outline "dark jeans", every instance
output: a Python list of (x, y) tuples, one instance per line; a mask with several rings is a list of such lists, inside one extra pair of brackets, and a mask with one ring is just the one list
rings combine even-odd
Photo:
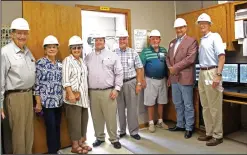
[(43, 106), (44, 118), (44, 119), (46, 127), (46, 135), (47, 141), (48, 153), (51, 154), (57, 154), (57, 152), (60, 148), (61, 147), (60, 138), (60, 133), (61, 115), (61, 107), (59, 108), (44, 108)]

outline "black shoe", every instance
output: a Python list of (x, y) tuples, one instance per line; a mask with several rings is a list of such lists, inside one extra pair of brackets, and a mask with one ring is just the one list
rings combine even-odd
[(185, 128), (181, 128), (176, 126), (172, 128), (169, 128), (169, 131), (185, 131)]
[(187, 131), (187, 129), (184, 135), (185, 138), (188, 139), (192, 137), (192, 131)]
[(122, 133), (124, 134), (120, 134), (119, 137), (121, 138), (127, 135), (125, 134), (127, 133)]
[(121, 143), (119, 142), (114, 142), (111, 144), (115, 147), (113, 148), (120, 149), (121, 147)]
[(95, 147), (99, 146), (106, 141), (97, 140), (93, 143), (93, 147)]
[(141, 138), (139, 134), (134, 134), (136, 135), (132, 135), (130, 136), (137, 140), (140, 140)]

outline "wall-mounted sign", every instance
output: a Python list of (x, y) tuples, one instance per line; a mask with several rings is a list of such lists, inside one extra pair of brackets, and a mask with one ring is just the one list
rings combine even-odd
[(148, 34), (148, 30), (142, 29), (135, 29), (134, 32), (134, 47), (136, 51), (136, 52), (140, 52), (144, 49), (143, 48), (147, 47), (147, 40)]
[(110, 11), (110, 7), (102, 6), (100, 6), (100, 10), (103, 11)]

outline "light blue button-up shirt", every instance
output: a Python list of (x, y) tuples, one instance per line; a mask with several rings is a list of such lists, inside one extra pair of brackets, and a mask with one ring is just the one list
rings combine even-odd
[(225, 53), (223, 42), (221, 37), (218, 33), (214, 33), (210, 32), (209, 33), (202, 37), (201, 40), (199, 48), (199, 61), (200, 67), (204, 67), (217, 66), (218, 64), (218, 56)]
[(176, 42), (174, 49), (174, 57), (176, 52), (176, 51), (178, 47), (182, 41), (186, 34), (184, 35), (183, 36), (179, 38), (180, 37), (177, 37)]

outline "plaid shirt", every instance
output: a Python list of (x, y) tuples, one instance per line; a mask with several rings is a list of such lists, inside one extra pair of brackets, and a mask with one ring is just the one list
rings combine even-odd
[(128, 48), (127, 46), (126, 51), (121, 51), (120, 48), (115, 49), (114, 52), (116, 52), (117, 55), (120, 56), (121, 62), (123, 67), (124, 75), (124, 79), (128, 79), (132, 78), (136, 76), (136, 69), (140, 68), (144, 68), (143, 67), (142, 63), (138, 54), (134, 49), (130, 48)]

